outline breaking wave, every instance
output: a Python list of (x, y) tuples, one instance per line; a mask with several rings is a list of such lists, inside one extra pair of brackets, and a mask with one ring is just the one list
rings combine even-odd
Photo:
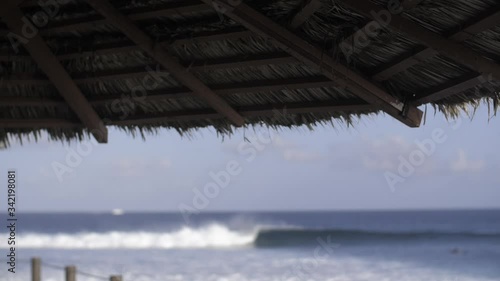
[(18, 235), (16, 243), (18, 247), (27, 248), (49, 248), (72, 249), (143, 249), (154, 248), (161, 249), (184, 248), (210, 248), (241, 247), (252, 244), (256, 236), (251, 233), (244, 233), (233, 231), (222, 225), (210, 225), (210, 226), (199, 228), (194, 228), (184, 227), (178, 230), (166, 233), (152, 232), (128, 232), (116, 231), (99, 233), (97, 232), (90, 232), (71, 234), (61, 233), (55, 234), (27, 233)]
[[(19, 234), (16, 239), (16, 247), (25, 248), (87, 249), (167, 249), (200, 248), (232, 248), (253, 246), (258, 247), (277, 247), (302, 246), (318, 244), (318, 238), (333, 243), (342, 244), (383, 243), (396, 243), (427, 240), (486, 240), (500, 242), (500, 233), (437, 232), (377, 232), (354, 230), (324, 229), (278, 228), (268, 228), (251, 231), (237, 231), (220, 224), (213, 224), (208, 226), (197, 228), (185, 227), (165, 233), (157, 232), (137, 232), (115, 231), (107, 232), (61, 233), (52, 234), (42, 233), (31, 233)], [(6, 247), (5, 243), (0, 247)]]

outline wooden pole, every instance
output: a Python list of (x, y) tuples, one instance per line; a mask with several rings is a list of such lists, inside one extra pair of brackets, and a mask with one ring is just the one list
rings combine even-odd
[(31, 259), (31, 265), (32, 281), (41, 281), (41, 259), (37, 257), (35, 257)]
[(114, 276), (110, 276), (110, 281), (122, 281), (122, 276), (120, 275), (112, 275)]
[(65, 269), (66, 281), (76, 281), (76, 266), (66, 266)]

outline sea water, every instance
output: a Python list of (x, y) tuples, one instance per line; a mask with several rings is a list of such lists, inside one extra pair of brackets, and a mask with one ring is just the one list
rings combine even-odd
[[(500, 280), (500, 210), (478, 211), (302, 212), (218, 213), (194, 214), (188, 217), (173, 213), (125, 213), (121, 215), (101, 213), (89, 214), (18, 214), (16, 241), (16, 274), (7, 272), (7, 231), (0, 231), (0, 280), (30, 281), (30, 258), (36, 256), (42, 258), (42, 281), (64, 281), (64, 265), (77, 265), (77, 280), (107, 280), (110, 275), (122, 275), (124, 281), (186, 281), (309, 280), (367, 280), (408, 281), (419, 280), (432, 281)], [(1, 221), (7, 221), (4, 214)]]

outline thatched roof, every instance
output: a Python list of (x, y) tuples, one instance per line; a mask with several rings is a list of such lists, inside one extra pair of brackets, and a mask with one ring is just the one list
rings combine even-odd
[[(93, 111), (106, 126), (116, 126), (128, 132), (152, 132), (160, 128), (173, 128), (182, 134), (198, 128), (212, 127), (224, 135), (233, 131), (238, 116), (243, 118), (245, 125), (292, 126), (342, 123), (351, 125), (364, 116), (385, 112), (410, 126), (418, 127), (423, 113), (416, 107), (428, 104), (449, 117), (455, 117), (463, 111), (484, 103), (495, 112), (500, 98), (500, 6), (495, 0), (403, 0), (404, 11), (400, 14), (393, 14), (390, 25), (369, 33), (367, 44), (357, 40), (368, 33), (366, 27), (373, 23), (369, 13), (358, 8), (359, 3), (383, 12), (391, 1), (379, 0), (248, 0), (234, 7), (223, 5), (239, 1), (219, 0), (219, 6), (209, 5), (211, 1), (179, 0), (111, 0), (111, 4), (152, 40), (155, 46), (142, 46), (112, 18), (89, 0), (75, 0), (59, 6), (46, 22), (40, 19), (40, 29), (36, 37), (47, 45), (68, 74), (84, 98), (72, 103), (73, 93), (62, 93), (56, 78), (39, 63), (44, 61), (21, 43), (16, 51), (12, 46), (12, 32), (17, 32), (10, 5), (0, 4), (3, 22), (0, 26), (0, 142), (8, 142), (9, 138), (46, 131), (53, 140), (81, 139), (90, 132), (87, 128), (92, 121), (81, 116)], [(183, 80), (167, 64), (148, 52), (148, 48), (156, 52), (160, 47), (178, 61), (201, 85)], [(8, 0), (20, 5), (17, 9), (29, 19), (45, 10), (34, 1)], [(198, 94), (199, 87), (208, 87), (208, 98)], [(265, 22), (259, 16), (272, 20), (277, 26)], [(41, 47), (33, 40), (29, 39), (32, 48)], [(415, 26), (419, 34), (410, 34)]]

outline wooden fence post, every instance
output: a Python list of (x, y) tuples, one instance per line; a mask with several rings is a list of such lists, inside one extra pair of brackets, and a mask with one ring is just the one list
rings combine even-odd
[(122, 276), (120, 275), (115, 275), (110, 277), (110, 281), (122, 281)]
[(41, 281), (41, 259), (37, 257), (33, 257), (31, 260), (31, 265), (32, 281)]
[(65, 269), (66, 281), (76, 281), (76, 266), (66, 266)]

